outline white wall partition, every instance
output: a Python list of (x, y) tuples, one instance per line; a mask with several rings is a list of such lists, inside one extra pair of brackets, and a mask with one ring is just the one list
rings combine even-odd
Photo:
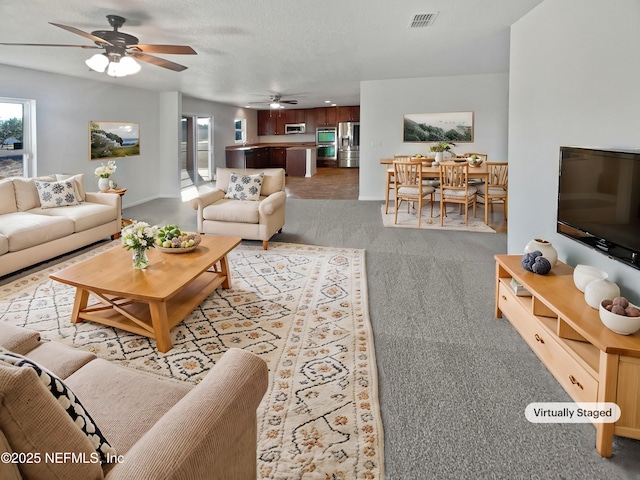
[(404, 114), (467, 111), (474, 111), (474, 143), (460, 143), (454, 150), (458, 152), (486, 152), (490, 159), (496, 161), (507, 161), (508, 89), (508, 73), (479, 75), (386, 80), (361, 82), (361, 102), (360, 121), (361, 127), (360, 200), (384, 200), (385, 167), (379, 164), (379, 159), (397, 154), (426, 154), (432, 143), (403, 143), (402, 123)]
[(640, 149), (640, 89), (638, 85), (640, 66), (635, 51), (640, 42), (640, 3), (636, 0), (618, 0), (604, 4), (598, 0), (546, 0), (513, 26), (511, 38), (509, 128), (509, 154), (510, 176), (508, 249), (510, 253), (520, 253), (530, 238), (541, 237), (550, 241), (557, 247), (560, 259), (573, 266), (579, 263), (586, 263), (605, 270), (630, 298), (640, 302), (640, 271), (622, 264), (556, 233), (559, 150), (560, 145), (611, 148)]

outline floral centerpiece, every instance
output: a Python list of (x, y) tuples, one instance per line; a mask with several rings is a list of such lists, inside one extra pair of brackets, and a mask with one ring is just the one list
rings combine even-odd
[(435, 145), (430, 147), (430, 151), (435, 152), (435, 158), (436, 164), (440, 162), (444, 159), (444, 152), (448, 152), (451, 151), (451, 147), (456, 145), (454, 143), (448, 142), (440, 142)]
[(109, 189), (109, 177), (116, 171), (117, 167), (115, 161), (112, 160), (107, 162), (107, 165), (101, 164), (101, 166), (96, 168), (94, 172), (94, 175), (99, 178), (98, 186), (101, 191), (105, 191)]
[(433, 152), (441, 152), (450, 151), (452, 146), (456, 146), (455, 145), (454, 143), (446, 142), (441, 142), (433, 146), (429, 149)]
[(125, 249), (133, 251), (133, 266), (137, 269), (143, 269), (147, 267), (149, 262), (147, 257), (146, 250), (153, 247), (156, 242), (158, 234), (158, 226), (151, 226), (147, 223), (143, 222), (134, 222), (126, 227), (122, 230), (122, 243)]

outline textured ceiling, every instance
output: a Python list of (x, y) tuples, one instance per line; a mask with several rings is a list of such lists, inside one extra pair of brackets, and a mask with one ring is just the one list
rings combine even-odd
[[(141, 44), (187, 44), (199, 52), (196, 56), (156, 55), (189, 67), (183, 72), (175, 72), (142, 62), (142, 71), (134, 76), (116, 79), (89, 70), (83, 62), (97, 51), (77, 48), (0, 46), (0, 63), (160, 91), (180, 91), (189, 96), (241, 106), (251, 102), (267, 100), (271, 93), (279, 93), (299, 101), (298, 107), (322, 106), (327, 99), (339, 105), (358, 104), (360, 81), (401, 78), (507, 72), (509, 60), (509, 27), (543, 0), (536, 0), (162, 0), (145, 1), (127, 0), (30, 0), (26, 2), (1, 2), (0, 7), (0, 42), (45, 43), (92, 45), (90, 40), (48, 24), (52, 22), (75, 27), (86, 32), (111, 29), (105, 15), (116, 14), (128, 19), (121, 31), (137, 36)], [(433, 26), (419, 29), (408, 28), (414, 14), (439, 12)]]

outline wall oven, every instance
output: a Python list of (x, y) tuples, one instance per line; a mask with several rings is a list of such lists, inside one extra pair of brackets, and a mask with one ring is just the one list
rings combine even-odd
[(330, 165), (332, 162), (337, 164), (337, 153), (338, 149), (337, 140), (337, 129), (334, 127), (323, 127), (316, 129), (317, 161), (321, 165)]

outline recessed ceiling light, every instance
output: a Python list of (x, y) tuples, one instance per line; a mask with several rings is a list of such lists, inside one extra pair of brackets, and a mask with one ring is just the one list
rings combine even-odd
[(331, 106), (337, 106), (337, 104), (333, 103), (332, 102)]
[(332, 102), (330, 100), (326, 100), (325, 102), (326, 104), (330, 104)]

